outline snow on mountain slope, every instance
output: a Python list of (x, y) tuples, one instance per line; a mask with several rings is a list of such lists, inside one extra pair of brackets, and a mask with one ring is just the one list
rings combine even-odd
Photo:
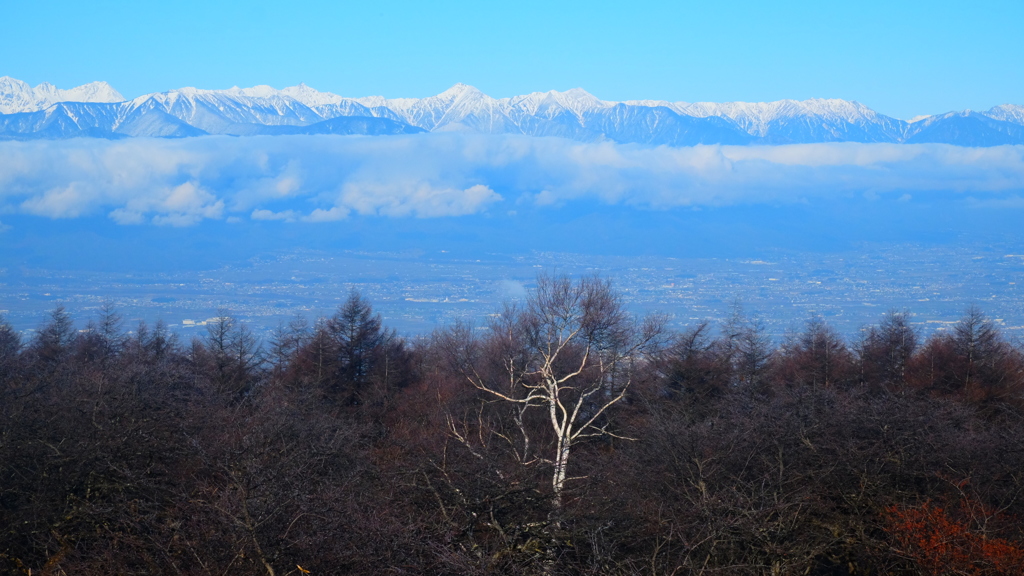
[(497, 99), (489, 96), (474, 87), (460, 83), (435, 96), (423, 98), (404, 98), (388, 99), (377, 96), (359, 98), (352, 100), (374, 111), (378, 116), (384, 109), (412, 125), (433, 131), (462, 131), (466, 130), (490, 133), (531, 133), (531, 129), (521, 127), (524, 122), (530, 124), (529, 119), (560, 119), (567, 113), (579, 123), (583, 121), (583, 116), (592, 110), (611, 107), (618, 103), (602, 101), (579, 88), (561, 92), (554, 91), (533, 93), (516, 97)]
[[(702, 128), (721, 133), (729, 132), (728, 141), (764, 139), (774, 143), (851, 140), (869, 142), (897, 142), (905, 129), (902, 121), (879, 114), (859, 103), (835, 99), (789, 100), (767, 103), (694, 103), (647, 100), (620, 102), (603, 101), (578, 88), (563, 92), (551, 91), (499, 99), (493, 98), (470, 86), (459, 84), (438, 95), (420, 99), (386, 99), (379, 97), (359, 98), (358, 102), (380, 115), (379, 110), (387, 110), (408, 123), (432, 131), (465, 130), (489, 133), (519, 133), (533, 135), (561, 135), (578, 139), (625, 138), (632, 142), (668, 143), (677, 139), (644, 133), (642, 124), (630, 131), (620, 124), (630, 118), (651, 117), (651, 109), (664, 109), (652, 114), (664, 116), (668, 112), (681, 116), (701, 119), (716, 118), (724, 120)], [(755, 138), (737, 138), (728, 127), (729, 123)], [(637, 111), (633, 115), (610, 111), (620, 108)]]
[(536, 92), (522, 96), (518, 96), (502, 100), (510, 110), (517, 110), (526, 115), (539, 116), (549, 116), (557, 115), (564, 111), (568, 111), (581, 120), (586, 113), (598, 110), (610, 108), (620, 103), (602, 101), (581, 88), (576, 88), (561, 92), (556, 91)]
[[(66, 137), (80, 135), (180, 137), (203, 134), (275, 134), (312, 132), (384, 134), (449, 131), (562, 137), (584, 141), (610, 141), (659, 145), (728, 144), (776, 144), (829, 142), (905, 142), (924, 141), (968, 145), (1024, 144), (1024, 106), (1001, 105), (982, 113), (957, 113), (923, 118), (908, 122), (882, 115), (857, 102), (836, 99), (784, 100), (773, 102), (673, 102), (653, 100), (603, 101), (580, 88), (495, 99), (474, 87), (460, 83), (439, 94), (424, 98), (344, 97), (301, 84), (279, 90), (266, 85), (222, 90), (180, 89), (145, 95), (127, 102), (106, 83), (98, 82), (63, 91), (45, 83), (35, 87), (5, 76), (0, 81), (0, 138)], [(321, 124), (342, 117), (355, 120)]]
[(118, 113), (118, 104), (104, 103), (89, 103), (59, 102), (42, 111), (26, 112), (4, 115), (0, 115), (0, 139), (60, 139), (78, 137), (116, 138), (125, 136), (116, 134), (111, 130)]
[(290, 97), (303, 104), (311, 108), (315, 108), (319, 106), (334, 105), (340, 104), (346, 100), (350, 100), (332, 93), (318, 91), (310, 87), (303, 83), (298, 84), (300, 85), (285, 88), (279, 91), (282, 95)]
[(754, 103), (746, 102), (727, 102), (723, 103), (705, 102), (672, 102), (649, 100), (629, 101), (625, 103), (641, 106), (665, 106), (682, 115), (706, 118), (711, 117), (727, 118), (751, 135), (773, 144), (824, 141), (892, 142), (899, 141), (905, 129), (906, 122), (882, 115), (857, 102), (838, 99), (810, 99), (805, 101), (787, 100)]
[(1024, 106), (1008, 104), (1004, 104), (992, 108), (982, 114), (992, 119), (1024, 125)]
[(983, 147), (1024, 143), (1024, 124), (1000, 120), (992, 117), (985, 113), (979, 113), (968, 110), (960, 112), (953, 112), (929, 117), (911, 124), (905, 139), (906, 143), (945, 143), (958, 145)]
[(499, 101), (485, 94), (474, 87), (459, 83), (435, 96), (419, 99), (403, 99), (387, 100), (385, 106), (409, 124), (431, 131), (470, 131), (494, 133), (509, 132)]
[(538, 136), (557, 136), (586, 141), (609, 139), (618, 141), (663, 144), (715, 141), (711, 134), (719, 134), (722, 142), (750, 141), (737, 133), (730, 122), (694, 120), (681, 121), (678, 114), (671, 110), (637, 106), (600, 100), (579, 87), (564, 92), (550, 91), (498, 99), (489, 96), (472, 86), (458, 84), (438, 95), (419, 99), (387, 99), (380, 97), (359, 98), (355, 101), (368, 108), (373, 115), (395, 118), (430, 131), (467, 131), (499, 134), (510, 133)]
[(224, 133), (230, 126), (238, 124), (289, 125), (305, 125), (324, 120), (321, 116), (304, 104), (269, 87), (256, 87), (247, 89), (205, 90), (186, 88), (142, 96), (128, 103), (129, 110), (148, 106), (180, 119), (195, 127), (210, 133)]
[(899, 121), (879, 114), (859, 103), (837, 99), (812, 99), (803, 101), (789, 100), (761, 103), (736, 102), (720, 103), (701, 102), (689, 104), (678, 102), (674, 108), (681, 113), (701, 117), (714, 116), (730, 118), (750, 134), (761, 137), (767, 136), (773, 126), (792, 118), (814, 118), (832, 124), (846, 124), (862, 126), (872, 124), (899, 125)]
[(66, 90), (59, 89), (48, 83), (43, 83), (33, 88), (24, 82), (4, 75), (0, 80), (0, 114), (9, 114), (40, 111), (58, 102), (81, 102), (104, 103), (120, 102), (126, 100), (106, 82), (94, 82)]

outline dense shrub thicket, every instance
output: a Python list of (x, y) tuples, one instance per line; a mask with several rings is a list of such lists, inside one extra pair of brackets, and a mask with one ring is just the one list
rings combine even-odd
[(354, 292), (332, 317), (282, 326), (267, 343), (226, 314), (200, 338), (184, 342), (161, 324), (126, 327), (108, 306), (82, 330), (58, 307), (27, 343), (0, 318), (0, 573), (39, 575), (221, 574), (1020, 574), (1024, 565), (1024, 419), (1024, 354), (974, 307), (952, 329), (921, 339), (904, 313), (892, 311), (850, 343), (817, 318), (776, 346), (756, 322), (739, 314), (718, 328), (704, 323), (670, 334), (656, 318), (633, 319), (604, 280), (541, 277), (528, 302), (501, 310), (483, 330), (459, 323), (413, 341), (386, 329), (367, 301)]

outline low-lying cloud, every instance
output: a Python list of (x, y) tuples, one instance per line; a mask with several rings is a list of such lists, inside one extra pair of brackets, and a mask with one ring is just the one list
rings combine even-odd
[(454, 134), (378, 137), (296, 136), (232, 138), (208, 137), (176, 140), (152, 139), (0, 142), (0, 212), (30, 214), (51, 218), (71, 218), (102, 214), (121, 224), (193, 225), (204, 220), (243, 219), (290, 222), (335, 222), (358, 216), (436, 218), (562, 205), (582, 201), (650, 209), (798, 202), (837, 196), (864, 196), (868, 201), (890, 193), (893, 200), (915, 201), (937, 193), (959, 194), (973, 206), (1019, 207), (1024, 189), (1024, 146), (969, 148), (953, 146), (837, 143), (781, 146), (704, 146), (680, 148), (577, 142), (562, 139)]

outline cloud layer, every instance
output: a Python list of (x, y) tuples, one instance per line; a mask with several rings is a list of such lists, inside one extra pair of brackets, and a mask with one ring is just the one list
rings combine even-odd
[(294, 136), (233, 138), (209, 137), (174, 140), (152, 139), (0, 142), (0, 212), (66, 218), (103, 214), (121, 224), (192, 225), (206, 219), (243, 219), (297, 222), (333, 222), (356, 216), (436, 218), (564, 204), (583, 201), (650, 209), (797, 202), (841, 196), (891, 197), (913, 201), (940, 193), (961, 195), (975, 206), (1024, 206), (1024, 146), (969, 148), (942, 145), (820, 144), (762, 147), (706, 146), (679, 148), (576, 142), (555, 138), (450, 134), (380, 137)]

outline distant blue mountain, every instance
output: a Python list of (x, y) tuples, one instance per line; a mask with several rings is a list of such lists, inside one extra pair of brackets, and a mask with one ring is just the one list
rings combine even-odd
[(274, 125), (252, 124), (234, 124), (225, 128), (221, 133), (231, 135), (242, 136), (265, 135), (328, 134), (351, 135), (389, 135), (423, 133), (427, 131), (420, 128), (386, 118), (367, 116), (343, 116), (305, 125)]
[(966, 111), (964, 112), (953, 112), (926, 118), (910, 125), (904, 141), (910, 143), (950, 143), (966, 146), (992, 146), (1024, 143), (1024, 125), (996, 119), (981, 113)]
[(125, 100), (106, 83), (94, 83), (64, 91), (47, 84), (34, 87), (6, 76), (0, 79), (0, 139), (19, 140), (86, 137), (119, 138), (139, 136), (173, 138), (205, 135), (352, 134), (379, 135), (450, 131), (561, 137), (577, 140), (679, 146), (706, 144), (788, 144), (830, 142), (941, 143), (965, 146), (989, 146), (1024, 143), (1024, 107), (1006, 104), (984, 112), (953, 112), (907, 122), (878, 113), (858, 103), (837, 99), (787, 100), (765, 103), (696, 103), (653, 101), (608, 102), (600, 100), (581, 89), (536, 93), (499, 100), (461, 83), (438, 95), (422, 99), (346, 98), (300, 85), (279, 90), (266, 86), (220, 90), (179, 89)]

